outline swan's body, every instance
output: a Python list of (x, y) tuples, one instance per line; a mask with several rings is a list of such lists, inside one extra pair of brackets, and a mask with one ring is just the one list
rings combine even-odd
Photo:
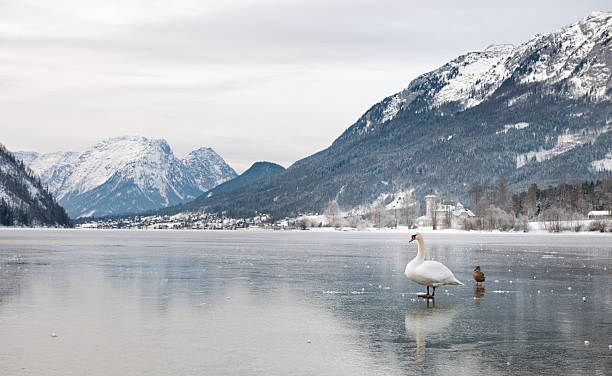
[[(412, 237), (410, 241), (417, 240), (418, 244), (418, 252), (415, 258), (406, 265), (405, 274), (408, 279), (419, 284), (427, 286), (427, 294), (423, 297), (433, 297), (435, 293), (435, 288), (444, 285), (463, 285), (454, 275), (448, 267), (441, 263), (436, 261), (425, 261), (425, 251), (423, 238), (420, 233), (415, 233)], [(433, 287), (433, 294), (429, 296), (429, 286)]]
[(458, 281), (450, 270), (446, 266), (439, 262), (435, 261), (424, 261), (420, 263), (415, 263), (415, 259), (406, 266), (405, 275), (412, 281), (422, 285), (436, 287), (444, 285), (464, 285), (459, 281)]

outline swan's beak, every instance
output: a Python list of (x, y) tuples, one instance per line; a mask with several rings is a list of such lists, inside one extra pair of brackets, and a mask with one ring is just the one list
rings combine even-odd
[(410, 242), (414, 241), (416, 237), (414, 236), (416, 235), (412, 235), (412, 236), (409, 242)]

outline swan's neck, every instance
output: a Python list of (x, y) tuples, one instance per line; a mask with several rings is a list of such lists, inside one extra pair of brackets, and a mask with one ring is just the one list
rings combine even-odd
[(414, 260), (417, 260), (422, 262), (425, 258), (425, 252), (424, 241), (421, 239), (417, 239), (418, 245), (418, 251), (416, 256)]

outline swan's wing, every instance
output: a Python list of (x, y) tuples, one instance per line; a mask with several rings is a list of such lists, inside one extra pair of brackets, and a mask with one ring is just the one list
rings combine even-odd
[(425, 277), (430, 280), (432, 285), (439, 284), (454, 284), (459, 282), (449, 268), (443, 264), (439, 262), (435, 261), (425, 261), (418, 267), (418, 271), (421, 276)]

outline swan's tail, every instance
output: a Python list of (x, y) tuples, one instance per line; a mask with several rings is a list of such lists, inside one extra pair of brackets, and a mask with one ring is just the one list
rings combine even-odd
[(456, 279), (452, 282), (448, 284), (450, 285), (464, 285), (463, 283)]

